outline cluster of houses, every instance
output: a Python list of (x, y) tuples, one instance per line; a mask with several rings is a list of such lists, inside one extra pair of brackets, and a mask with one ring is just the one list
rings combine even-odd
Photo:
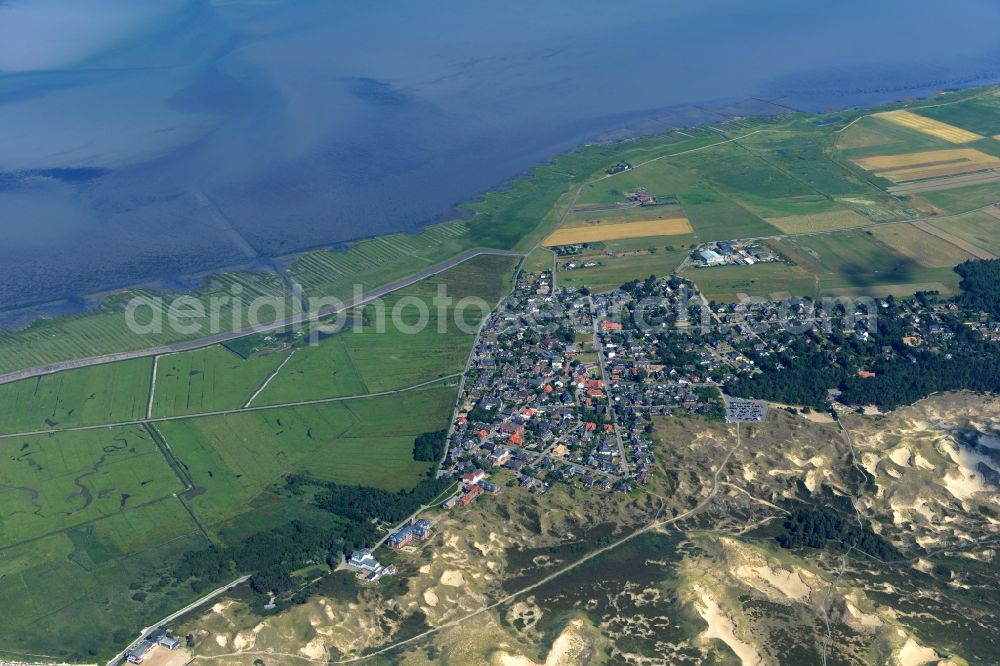
[(484, 494), (489, 493), (496, 493), (500, 490), (496, 485), (486, 481), (486, 473), (481, 469), (475, 469), (463, 474), (461, 482), (460, 492), (454, 495), (444, 502), (442, 506), (448, 510), (457, 506), (467, 506)]
[(780, 260), (780, 255), (765, 246), (754, 243), (745, 243), (737, 241), (720, 241), (720, 242), (704, 245), (695, 250), (692, 254), (698, 265), (703, 267), (729, 265), (751, 265), (758, 263), (774, 262)]
[(176, 638), (165, 631), (159, 631), (133, 645), (126, 653), (126, 659), (128, 663), (135, 664), (142, 664), (145, 659), (152, 650), (159, 646), (170, 650), (174, 650), (180, 648), (180, 641)]
[[(654, 340), (630, 329), (615, 316), (632, 297), (624, 290), (587, 297), (571, 287), (552, 291), (548, 274), (523, 275), (513, 294), (494, 312), (484, 326), (474, 349), (459, 410), (449, 438), (449, 460), (456, 471), (508, 469), (522, 486), (544, 493), (554, 480), (627, 492), (635, 483), (646, 484), (653, 461), (650, 417), (680, 410), (694, 412), (706, 402), (704, 396), (691, 388), (689, 379), (659, 362)], [(668, 300), (671, 289), (664, 284)]]
[(637, 204), (641, 206), (652, 206), (657, 205), (658, 202), (656, 197), (648, 193), (645, 188), (639, 187), (635, 191), (625, 193), (626, 204)]

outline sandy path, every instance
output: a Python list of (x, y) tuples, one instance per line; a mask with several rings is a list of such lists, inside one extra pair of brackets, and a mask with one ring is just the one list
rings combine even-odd
[(293, 347), (277, 367), (275, 367), (256, 390), (243, 405), (244, 408), (250, 407), (252, 402), (264, 391), (269, 384), (278, 374), (289, 361), (297, 350)]
[(151, 379), (146, 412), (146, 417), (147, 419), (151, 418), (154, 404), (155, 393), (158, 368), (158, 362), (159, 356), (154, 356), (153, 358)]
[(932, 235), (946, 241), (979, 259), (989, 260), (990, 259), (997, 259), (996, 255), (991, 253), (930, 224), (923, 221), (914, 221), (910, 224), (915, 227)]

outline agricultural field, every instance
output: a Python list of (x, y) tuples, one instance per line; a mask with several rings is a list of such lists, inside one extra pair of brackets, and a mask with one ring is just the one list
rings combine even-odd
[(781, 231), (736, 202), (705, 184), (679, 195), (685, 210), (699, 240), (705, 242), (742, 238), (755, 238), (779, 235)]
[(973, 213), (946, 219), (928, 221), (929, 224), (942, 231), (957, 237), (992, 254), (1000, 256), (1000, 209), (994, 207), (986, 211)]
[(942, 238), (933, 235), (920, 228), (913, 223), (898, 223), (871, 228), (871, 233), (875, 238), (901, 255), (911, 258), (920, 266), (929, 268), (952, 267), (975, 257), (968, 252)]
[(938, 208), (949, 214), (959, 214), (1000, 203), (1000, 189), (996, 183), (989, 183), (939, 191), (932, 191), (922, 192), (920, 196)]
[(944, 239), (929, 233), (907, 222), (874, 226), (868, 230), (845, 230), (828, 233), (796, 236), (768, 241), (769, 245), (790, 263), (768, 263), (749, 266), (729, 266), (685, 269), (684, 275), (695, 282), (708, 299), (726, 302), (738, 300), (744, 295), (770, 297), (790, 294), (796, 296), (834, 295), (860, 296), (911, 295), (916, 291), (954, 292), (958, 287), (958, 276), (952, 270), (954, 266), (973, 257), (970, 253)]
[(886, 155), (861, 158), (854, 160), (858, 165), (880, 177), (895, 183), (963, 174), (975, 171), (1000, 167), (1000, 158), (972, 148), (955, 149), (930, 151), (898, 155)]
[(699, 155), (718, 152), (726, 147), (702, 147), (701, 152), (659, 160), (584, 187), (579, 200), (580, 204), (612, 203), (623, 201), (624, 193), (635, 191), (641, 188), (658, 197), (675, 196), (680, 202), (684, 212), (700, 241), (707, 241), (776, 235), (781, 233), (706, 179), (699, 171), (699, 166), (711, 171), (716, 160), (695, 161)]
[(601, 221), (592, 223), (586, 226), (578, 225), (560, 227), (542, 242), (547, 247), (614, 240), (682, 235), (692, 233), (692, 227), (686, 218), (669, 218), (667, 219), (654, 219), (632, 222), (609, 222)]
[(17, 437), (1, 440), (0, 446), (4, 452), (4, 462), (0, 470), (0, 548), (125, 511), (168, 496), (184, 488), (150, 435), (138, 425), (125, 427)]
[(412, 460), (413, 439), (421, 433), (444, 428), (456, 397), (455, 386), (440, 386), (391, 396), (356, 399), (333, 403), (186, 419), (156, 425), (190, 478), (194, 489), (188, 492), (185, 501), (208, 528), (227, 521), (247, 511), (248, 504), (286, 474), (297, 472), (343, 483), (378, 486), (391, 490), (413, 487), (426, 473), (432, 464)]
[(897, 154), (955, 148), (954, 144), (874, 116), (866, 116), (851, 125), (848, 129), (837, 136), (834, 144), (838, 154), (849, 160), (878, 155)]
[(350, 333), (345, 332), (327, 337), (314, 346), (304, 346), (295, 350), (278, 372), (254, 400), (253, 405), (281, 404), (303, 400), (364, 394), (369, 392), (354, 366), (345, 344), (345, 339)]
[(859, 227), (872, 224), (872, 221), (852, 210), (846, 209), (837, 209), (824, 213), (808, 214), (769, 218), (768, 222), (787, 234), (797, 234), (818, 232)]
[(331, 444), (355, 423), (350, 413), (341, 403), (310, 407), (291, 408), (185, 419), (158, 424), (157, 428), (188, 475), (194, 488), (187, 493), (186, 502), (204, 524), (209, 525), (242, 512), (249, 501), (266, 487), (294, 469), (311, 453)]
[[(884, 295), (890, 293), (901, 296), (910, 295), (919, 290), (937, 290), (947, 294), (957, 289), (958, 277), (945, 260), (917, 257), (920, 247), (933, 246), (939, 249), (942, 256), (954, 255), (957, 249), (914, 228), (912, 235), (916, 240), (907, 241), (899, 248), (891, 247), (874, 235), (874, 231), (861, 231), (851, 230), (820, 235), (782, 239), (777, 245), (780, 251), (798, 265), (816, 276), (818, 285), (822, 292), (840, 295)], [(920, 260), (937, 265), (929, 267), (922, 264)]]
[[(593, 291), (605, 291), (613, 289), (630, 280), (644, 279), (650, 275), (668, 275), (677, 269), (690, 250), (690, 245), (696, 241), (693, 235), (667, 238), (634, 239), (627, 241), (614, 241), (596, 244), (587, 248), (583, 254), (558, 258), (557, 285), (562, 286), (586, 287)], [(571, 262), (579, 267), (569, 270), (565, 265)], [(582, 267), (587, 263), (597, 263), (592, 267)]]
[[(866, 117), (855, 123), (838, 137), (835, 158), (869, 173), (890, 193), (919, 211), (919, 215), (967, 212), (998, 201), (997, 187), (1000, 182), (1000, 142), (988, 138), (1000, 124), (1000, 106), (994, 93), (991, 92), (915, 108), (914, 112), (896, 111)], [(906, 215), (895, 219), (913, 218), (918, 215)], [(876, 221), (884, 220), (866, 213)]]
[[(315, 345), (305, 344), (299, 347), (254, 401), (254, 405), (280, 404), (311, 399), (360, 395), (402, 389), (460, 371), (464, 366), (472, 343), (473, 332), (484, 314), (483, 308), (473, 305), (461, 311), (466, 331), (456, 323), (456, 307), (463, 298), (478, 298), (489, 309), (510, 289), (516, 258), (483, 255), (365, 306), (353, 317), (343, 319), (341, 330), (322, 339)], [(452, 302), (441, 309), (434, 303), (440, 288)], [(412, 299), (427, 305), (426, 318), (422, 323), (422, 316)]]
[(1000, 96), (994, 91), (989, 91), (983, 94), (977, 94), (956, 104), (934, 105), (918, 109), (919, 114), (984, 136), (993, 137), (1000, 133)]
[(560, 228), (584, 228), (597, 224), (608, 224), (638, 222), (643, 222), (653, 220), (671, 220), (685, 217), (683, 209), (671, 196), (654, 204), (639, 205), (631, 201), (627, 203), (578, 205), (567, 211)]
[(285, 360), (286, 353), (274, 352), (245, 359), (225, 347), (217, 345), (204, 349), (162, 356), (157, 359), (157, 369), (152, 416), (165, 416), (197, 413), (242, 407), (253, 393), (273, 370)]
[(817, 283), (815, 274), (801, 266), (795, 266), (782, 263), (760, 263), (752, 265), (693, 268), (684, 271), (683, 276), (693, 281), (708, 300), (725, 303), (740, 301), (745, 297), (768, 298), (786, 298), (790, 296), (815, 296)]
[(983, 136), (920, 114), (905, 110), (892, 111), (874, 114), (874, 117), (883, 119), (888, 121), (929, 135), (955, 144), (968, 143), (984, 138)]
[(551, 271), (554, 265), (554, 252), (545, 247), (539, 246), (529, 254), (524, 263), (524, 271), (528, 273), (538, 273)]
[(0, 434), (133, 420), (144, 416), (151, 378), (152, 359), (136, 359), (127, 361), (70, 370), (0, 385)]

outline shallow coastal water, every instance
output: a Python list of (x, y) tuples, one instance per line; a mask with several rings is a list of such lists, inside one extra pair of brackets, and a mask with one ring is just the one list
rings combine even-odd
[(781, 106), (816, 111), (854, 106), (1000, 80), (999, 4), (987, 0), (866, 2), (709, 0), (705, 2), (635, 0), (627, 4), (580, 0), (498, 3), (331, 0), (91, 0), (84, 12), (75, 0), (0, 0), (0, 309), (69, 298), (58, 308), (86, 307), (86, 294), (142, 282), (167, 280), (375, 234), (410, 229), (453, 213), (453, 204), (475, 197), (540, 162), (586, 141), (716, 119), (713, 109), (758, 97), (743, 107), (772, 112)]

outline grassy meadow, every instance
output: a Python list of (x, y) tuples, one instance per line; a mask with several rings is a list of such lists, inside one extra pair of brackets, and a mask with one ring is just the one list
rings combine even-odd
[(130, 510), (134, 507), (167, 497), (183, 488), (149, 434), (139, 426), (122, 427), (19, 437), (0, 442), (4, 455), (4, 463), (0, 467), (0, 549), (50, 533)]
[(152, 359), (138, 359), (70, 370), (0, 385), (0, 433), (20, 432), (134, 420), (145, 415), (152, 371)]
[(157, 372), (152, 414), (154, 416), (200, 413), (242, 407), (259, 386), (285, 359), (287, 354), (278, 352), (256, 356), (245, 359), (223, 346), (216, 345), (199, 350), (162, 356), (157, 359)]

